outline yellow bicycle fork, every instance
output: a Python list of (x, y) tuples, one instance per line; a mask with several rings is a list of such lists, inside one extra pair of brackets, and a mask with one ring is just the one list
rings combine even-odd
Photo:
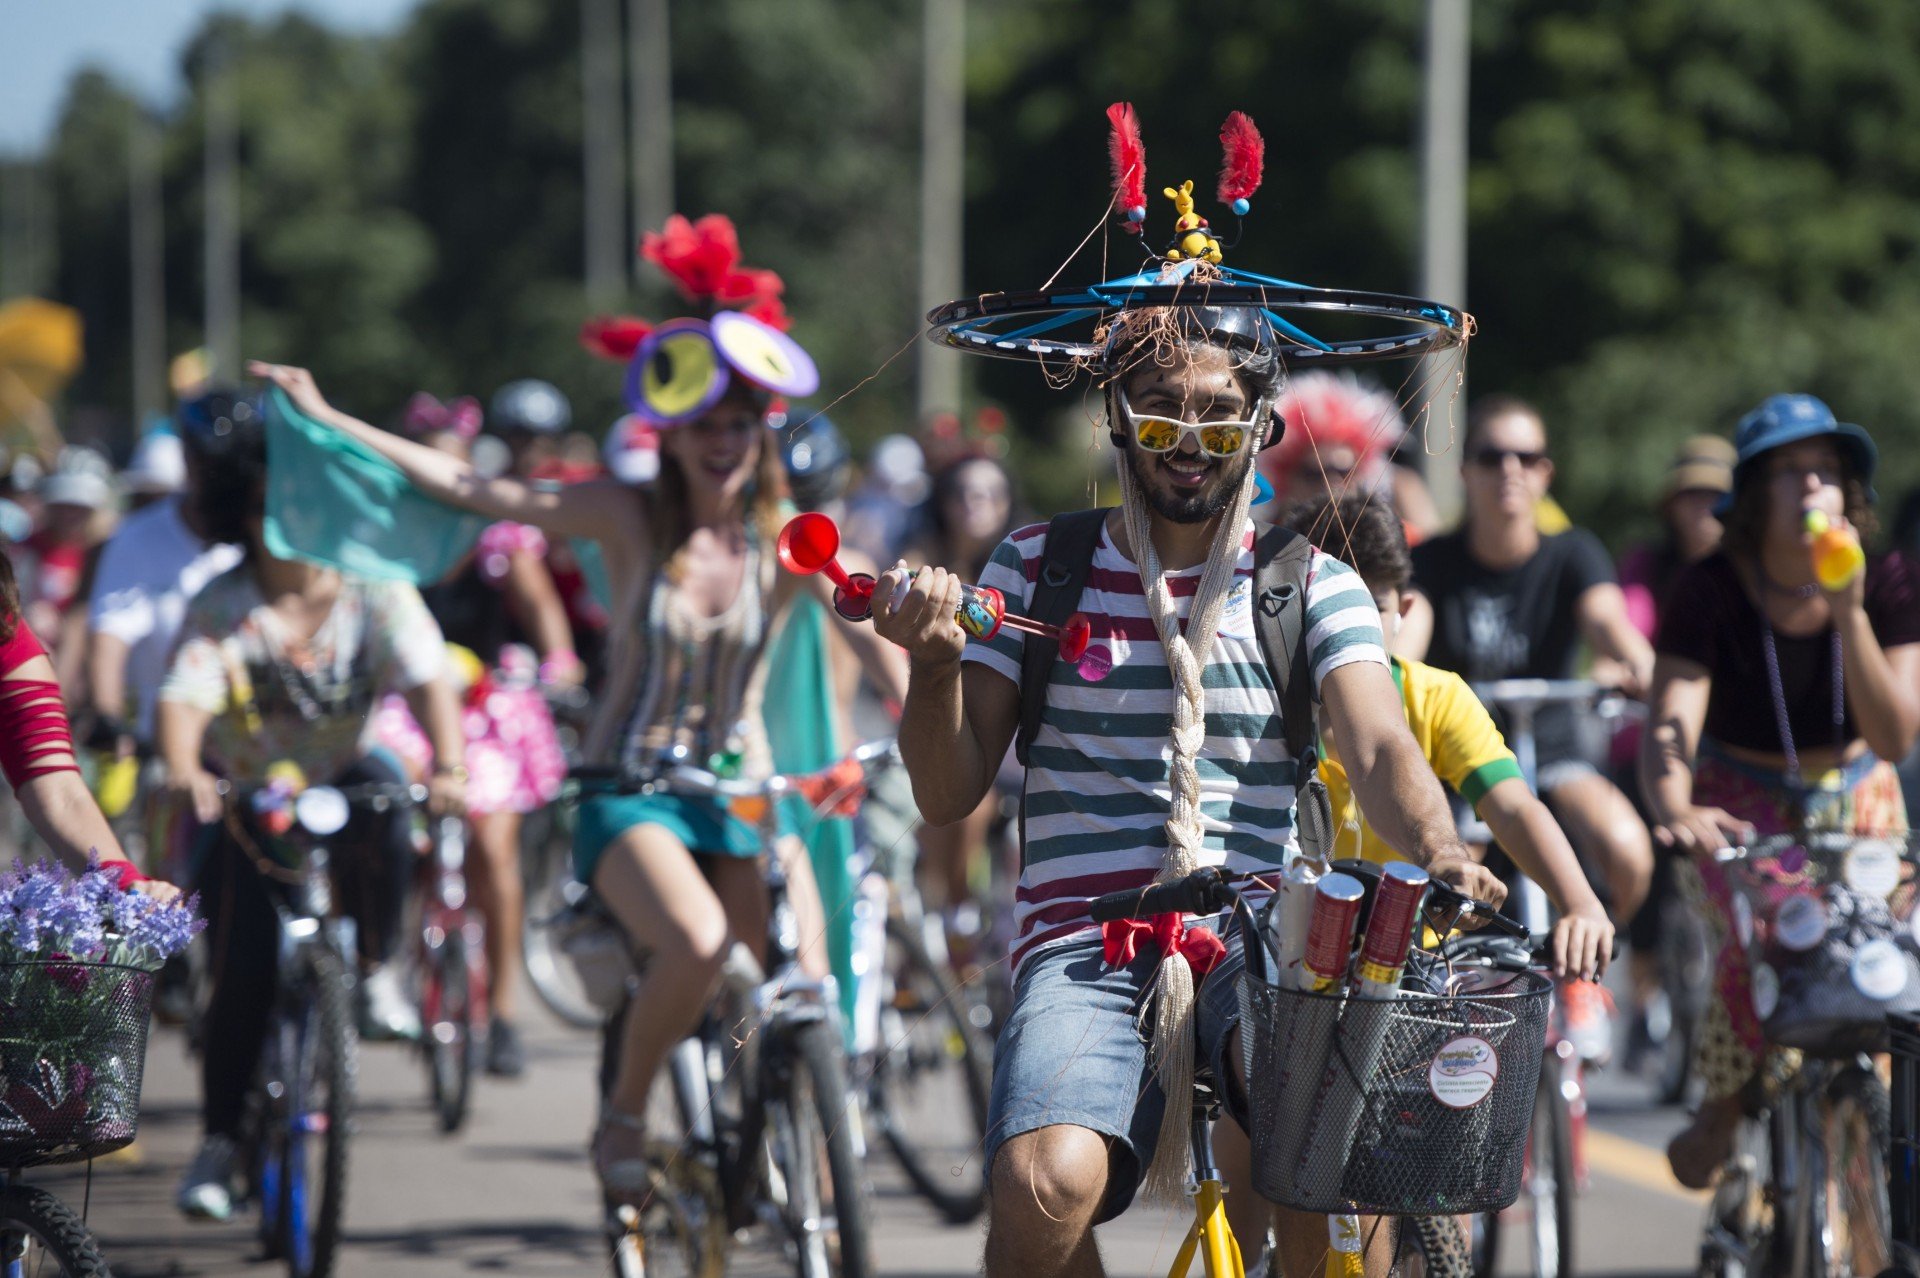
[[(1223, 1183), (1215, 1178), (1200, 1182), (1189, 1194), (1194, 1199), (1194, 1220), (1170, 1268), (1170, 1278), (1186, 1278), (1196, 1254), (1202, 1256), (1206, 1278), (1245, 1278), (1244, 1260), (1239, 1245), (1226, 1220)], [(1329, 1243), (1322, 1278), (1364, 1278), (1363, 1241), (1359, 1219), (1352, 1215), (1328, 1216)]]

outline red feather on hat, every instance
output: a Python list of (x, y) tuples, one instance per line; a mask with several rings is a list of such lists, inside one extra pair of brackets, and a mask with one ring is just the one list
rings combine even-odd
[(1231, 206), (1236, 200), (1249, 199), (1261, 184), (1264, 159), (1264, 141), (1251, 119), (1241, 111), (1234, 111), (1226, 118), (1220, 133), (1223, 150), (1223, 162), (1216, 194), (1220, 204)]
[[(1135, 209), (1144, 210), (1146, 202), (1144, 147), (1138, 119), (1132, 104), (1125, 102), (1117, 102), (1109, 106), (1106, 113), (1111, 125), (1109, 145), (1113, 184), (1120, 212), (1125, 216)], [(1126, 228), (1136, 234), (1141, 233), (1142, 223), (1129, 220)]]
[(588, 352), (600, 358), (623, 363), (630, 360), (654, 327), (644, 320), (626, 316), (600, 316), (589, 319), (582, 324), (579, 334), (581, 343)]

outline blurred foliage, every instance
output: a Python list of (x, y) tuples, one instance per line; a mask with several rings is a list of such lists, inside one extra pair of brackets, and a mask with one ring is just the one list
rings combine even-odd
[[(1730, 425), (1766, 392), (1808, 389), (1880, 437), (1890, 494), (1920, 479), (1920, 402), (1909, 392), (1908, 355), (1920, 337), (1920, 9), (1904, 0), (1480, 0), (1473, 6), (1470, 305), (1482, 324), (1469, 364), (1473, 391), (1515, 391), (1541, 404), (1561, 460), (1560, 493), (1575, 516), (1620, 537), (1646, 524), (1646, 499), (1678, 438)], [(579, 8), (546, 0), (428, 0), (394, 37), (345, 37), (299, 17), (212, 20), (185, 57), (191, 92), (164, 120), (170, 348), (194, 344), (199, 330), (202, 73), (211, 38), (231, 42), (243, 130), (244, 333), (249, 353), (307, 361), (341, 403), (386, 420), (413, 389), (486, 394), (509, 378), (540, 374), (562, 385), (591, 424), (617, 413), (618, 372), (582, 354)], [(1269, 137), (1268, 180), (1232, 261), (1310, 283), (1411, 292), (1418, 206), (1416, 136), (1423, 7), (1409, 0), (1221, 0), (1205, 13), (1145, 0), (971, 0), (968, 6), (967, 288), (1031, 288), (1055, 275), (1098, 222), (1107, 199), (1103, 106), (1119, 97), (1136, 102), (1146, 129), (1152, 243), (1166, 228), (1160, 187), (1191, 176), (1210, 201), (1220, 119), (1235, 106), (1251, 113)], [(911, 426), (913, 352), (917, 273), (921, 6), (877, 0), (706, 0), (673, 6), (676, 190), (684, 212), (728, 211), (739, 224), (748, 261), (785, 274), (798, 338), (819, 357), (831, 395), (879, 374), (833, 411), (857, 439)], [(47, 161), (61, 222), (56, 296), (86, 315), (91, 359), (69, 402), (127, 403), (125, 90), (92, 71), (75, 77)], [(1083, 396), (1054, 394), (1029, 364), (970, 361), (969, 399), (1006, 403), (1022, 434), (1015, 455), (1035, 506), (1078, 504), (1105, 460)], [(1059, 276), (1086, 280), (1134, 265), (1139, 242), (1107, 226)], [(639, 314), (671, 315), (673, 295), (644, 276), (629, 301)]]

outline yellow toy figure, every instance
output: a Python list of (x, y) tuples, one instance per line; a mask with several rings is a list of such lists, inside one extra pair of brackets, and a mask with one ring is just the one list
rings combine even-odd
[(1177, 262), (1187, 258), (1199, 259), (1215, 264), (1222, 262), (1222, 251), (1217, 241), (1209, 232), (1208, 221), (1194, 212), (1193, 182), (1187, 179), (1179, 188), (1165, 187), (1162, 194), (1174, 202), (1177, 215), (1174, 241), (1165, 254), (1168, 261)]

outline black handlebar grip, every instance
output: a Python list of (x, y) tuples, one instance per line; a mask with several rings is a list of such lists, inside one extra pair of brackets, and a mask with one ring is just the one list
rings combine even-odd
[(1165, 913), (1206, 914), (1224, 907), (1223, 885), (1219, 872), (1213, 869), (1202, 869), (1176, 881), (1103, 895), (1090, 902), (1090, 913), (1095, 922), (1104, 922), (1127, 918), (1142, 918)]

